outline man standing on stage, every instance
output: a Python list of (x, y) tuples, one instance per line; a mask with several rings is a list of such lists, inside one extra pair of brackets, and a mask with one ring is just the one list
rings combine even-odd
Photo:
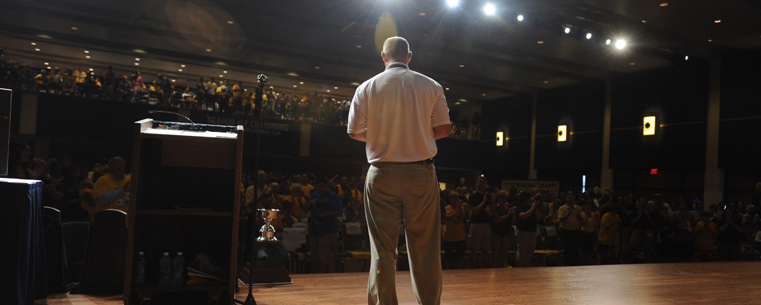
[(404, 224), (413, 290), (420, 304), (440, 304), (441, 280), (440, 236), (441, 232), (439, 190), (433, 159), (437, 152), (435, 140), (447, 137), (450, 129), (449, 113), (442, 86), (427, 76), (409, 69), (408, 64), (411, 58), (408, 41), (401, 37), (391, 37), (386, 40), (381, 53), (386, 69), (358, 87), (350, 107), (347, 130), (350, 137), (366, 143), (367, 161), (371, 164), (366, 177), (364, 198), (372, 255), (368, 288), (368, 304), (397, 304), (395, 281), (397, 247), (400, 225)]

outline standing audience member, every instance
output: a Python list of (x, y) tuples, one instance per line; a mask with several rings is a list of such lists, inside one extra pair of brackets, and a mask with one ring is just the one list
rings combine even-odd
[(579, 265), (579, 248), (582, 238), (580, 229), (587, 216), (579, 205), (577, 205), (575, 196), (569, 193), (565, 200), (565, 205), (560, 206), (558, 209), (558, 217), (560, 229), (560, 237), (564, 247), (563, 262), (565, 266), (572, 266)]
[(514, 233), (513, 228), (515, 221), (515, 217), (516, 207), (510, 207), (508, 203), (509, 193), (505, 189), (497, 192), (495, 201), (493, 201), (490, 207), (491, 215), (491, 233), (492, 267), (502, 268), (506, 266), (509, 248), (511, 244)]
[(733, 209), (730, 207), (725, 208), (717, 225), (719, 233), (717, 237), (717, 241), (716, 245), (717, 249), (717, 259), (720, 261), (735, 261), (740, 259), (742, 255), (741, 248), (741, 233), (743, 229), (738, 224), (740, 220), (735, 214)]
[(310, 210), (309, 223), (310, 248), (312, 263), (312, 272), (319, 273), (325, 272), (330, 273), (335, 272), (335, 248), (337, 244), (337, 236), (339, 229), (339, 223), (338, 219), (343, 213), (341, 200), (339, 196), (328, 189), (327, 179), (320, 177), (316, 183), (316, 191), (310, 196), (305, 205), (306, 209)]
[(696, 240), (695, 247), (697, 251), (698, 261), (708, 261), (713, 259), (716, 252), (715, 249), (716, 238), (719, 232), (715, 223), (711, 221), (711, 213), (705, 210), (701, 215), (701, 217), (695, 227)]
[(516, 220), (518, 252), (517, 255), (516, 267), (528, 267), (532, 259), (536, 245), (537, 223), (543, 219), (542, 213), (538, 210), (539, 198), (534, 198), (529, 192), (523, 191), (518, 195), (519, 203), (516, 208), (516, 212), (517, 216)]
[(490, 235), (490, 218), (489, 205), (496, 200), (496, 194), (487, 191), (489, 187), (486, 178), (482, 177), (478, 179), (476, 187), (478, 189), (470, 195), (469, 200), (470, 229), (468, 239), (471, 256), (471, 268), (483, 268), (488, 267), (488, 263), (487, 258), (490, 251), (491, 236)]
[(457, 193), (453, 191), (447, 194), (449, 202), (445, 209), (444, 225), (442, 229), (444, 257), (443, 269), (459, 269), (463, 267), (464, 252), (466, 248), (466, 239), (464, 223), (466, 216), (464, 207)]
[(109, 163), (108, 173), (98, 178), (94, 186), (94, 191), (97, 204), (92, 215), (101, 210), (110, 209), (117, 209), (128, 212), (128, 202), (127, 193), (129, 190), (131, 175), (125, 173), (125, 169), (126, 161), (122, 158), (117, 156), (112, 158)]
[(595, 206), (593, 201), (591, 199), (583, 201), (583, 210), (586, 217), (581, 226), (581, 242), (579, 247), (580, 253), (580, 264), (585, 265), (591, 265), (594, 260), (594, 249), (598, 239), (597, 236), (597, 229), (595, 218), (596, 214), (594, 210)]
[(607, 213), (602, 216), (598, 236), (598, 245), (602, 264), (612, 264), (617, 263), (616, 252), (616, 242), (621, 226), (621, 219), (619, 216), (619, 207), (617, 204), (613, 204)]

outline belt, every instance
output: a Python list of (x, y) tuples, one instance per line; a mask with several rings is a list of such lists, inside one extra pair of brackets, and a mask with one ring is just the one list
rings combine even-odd
[(436, 163), (434, 158), (429, 158), (431, 159), (420, 160), (422, 161), (402, 162), (390, 162), (382, 161), (371, 163), (374, 165), (427, 165)]

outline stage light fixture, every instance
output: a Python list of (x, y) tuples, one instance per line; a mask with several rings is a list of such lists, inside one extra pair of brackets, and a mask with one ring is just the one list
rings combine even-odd
[(619, 50), (623, 50), (627, 45), (627, 41), (623, 39), (617, 39), (615, 43), (615, 47)]
[(684, 60), (687, 61), (689, 60), (689, 56), (687, 55), (685, 55)]
[(612, 41), (610, 40), (612, 39), (606, 39), (605, 43), (606, 45), (610, 45)]
[(571, 28), (566, 26), (564, 29), (564, 33), (566, 34), (570, 34), (571, 32)]
[(504, 144), (504, 132), (502, 131), (497, 131), (496, 136), (496, 146), (498, 147), (502, 147)]
[(586, 33), (585, 38), (588, 40), (592, 38), (592, 33), (588, 33), (590, 32)]
[(458, 6), (460, 1), (458, 0), (447, 0), (446, 2), (449, 8), (454, 8)]
[(488, 16), (492, 16), (496, 14), (496, 6), (492, 3), (486, 3), (483, 8), (483, 10), (484, 14)]
[(560, 142), (566, 142), (567, 140), (567, 125), (558, 125), (557, 141)]
[(713, 23), (718, 24), (722, 22), (722, 20), (718, 19), (717, 19), (713, 21), (715, 22)]
[(643, 119), (643, 136), (650, 136), (655, 135), (656, 129), (655, 130), (656, 124), (656, 116), (645, 116)]
[(518, 20), (516, 21), (522, 22), (524, 20), (524, 16), (522, 15), (518, 15), (516, 19)]

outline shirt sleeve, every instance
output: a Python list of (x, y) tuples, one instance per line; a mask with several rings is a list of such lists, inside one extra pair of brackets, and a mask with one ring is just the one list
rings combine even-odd
[(436, 84), (436, 96), (432, 111), (431, 120), (432, 127), (435, 127), (450, 124), (449, 110), (447, 104), (445, 96), (441, 86), (438, 84)]
[(363, 86), (360, 86), (355, 93), (351, 103), (348, 118), (347, 129), (347, 133), (356, 134), (360, 134), (366, 132), (367, 128), (366, 107), (361, 103), (366, 103), (362, 90)]

